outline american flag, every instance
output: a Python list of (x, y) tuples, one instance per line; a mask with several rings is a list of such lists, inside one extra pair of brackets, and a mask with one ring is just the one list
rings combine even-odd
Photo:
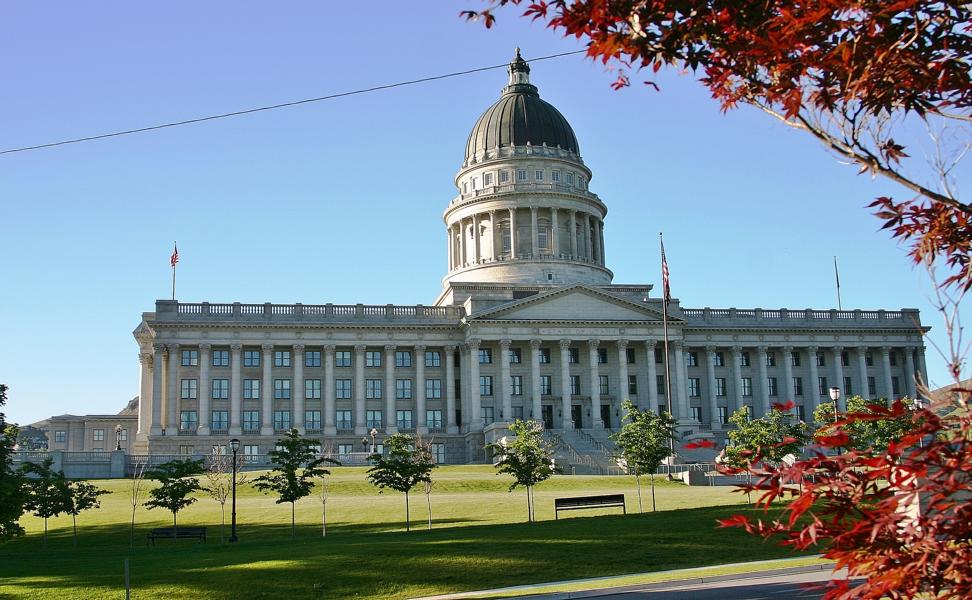
[(664, 244), (660, 236), (661, 252), (661, 266), (663, 282), (663, 295), (666, 303), (671, 300), (669, 274), (669, 270), (665, 253)]
[(174, 250), (170, 258), (170, 265), (174, 268), (179, 261), (179, 255), (177, 246), (174, 242)]

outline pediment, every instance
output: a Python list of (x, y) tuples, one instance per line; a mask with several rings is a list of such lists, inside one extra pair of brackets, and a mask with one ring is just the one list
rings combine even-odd
[(568, 321), (661, 321), (662, 314), (653, 309), (584, 285), (576, 285), (508, 303), (470, 316), (469, 320)]

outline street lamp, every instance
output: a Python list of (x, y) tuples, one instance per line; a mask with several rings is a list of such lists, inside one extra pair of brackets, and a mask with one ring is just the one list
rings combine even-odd
[(122, 429), (120, 424), (116, 424), (114, 429), (116, 440), (116, 450), (121, 450), (121, 435)]
[(376, 437), (378, 433), (377, 429), (373, 427), (370, 431), (372, 446), (372, 453), (375, 453), (377, 450), (376, 441)]
[(232, 500), (231, 523), (231, 535), (228, 542), (237, 542), (238, 538), (236, 534), (236, 495), (237, 473), (237, 455), (240, 445), (240, 440), (234, 437), (230, 442), (233, 457), (232, 460)]
[(368, 440), (367, 436), (365, 436), (361, 438), (362, 450), (363, 452), (367, 452), (368, 448)]
[(829, 390), (829, 395), (832, 400), (834, 404), (834, 412), (835, 422), (839, 420), (838, 409), (838, 401), (841, 395), (841, 391), (839, 387), (831, 387)]

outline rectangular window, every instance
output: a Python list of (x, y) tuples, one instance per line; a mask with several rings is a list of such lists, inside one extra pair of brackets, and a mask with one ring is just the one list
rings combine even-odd
[(509, 180), (509, 173), (510, 172), (503, 170), (499, 172), (499, 182), (502, 183), (507, 183)]
[(686, 364), (689, 367), (694, 367), (698, 366), (698, 353), (693, 351), (685, 352)]
[(273, 367), (291, 367), (291, 355), (290, 351), (274, 351), (274, 360)]
[(509, 364), (521, 364), (522, 360), (522, 354), (520, 348), (509, 348)]
[(479, 387), (481, 396), (492, 396), (492, 376), (480, 376)]
[(194, 445), (179, 445), (179, 455), (189, 457), (187, 456), (192, 456), (195, 454)]
[(790, 354), (791, 365), (796, 367), (800, 367), (800, 353), (797, 351), (792, 351)]
[(560, 180), (560, 171), (558, 170), (552, 170), (551, 175), (551, 180), (554, 182), (559, 182)]
[(844, 387), (843, 394), (845, 398), (853, 395), (852, 381), (851, 377), (847, 376), (844, 379)]
[(322, 362), (321, 353), (320, 351), (306, 351), (304, 354), (304, 366), (313, 368), (316, 367), (321, 367)]
[(794, 395), (799, 396), (803, 396), (803, 392), (802, 377), (792, 377), (792, 383)]
[(181, 379), (181, 399), (197, 399), (197, 391), (198, 381), (195, 379)]
[(128, 440), (128, 429), (122, 429), (118, 431), (118, 439), (119, 441), (124, 442)]
[(890, 366), (897, 366), (897, 353), (893, 351), (889, 351), (889, 362)]
[(742, 351), (740, 354), (740, 366), (745, 367), (751, 367), (750, 353), (747, 351)]
[(349, 351), (337, 351), (334, 353), (335, 367), (352, 367), (352, 353)]
[(412, 379), (396, 379), (396, 399), (412, 399)]
[(242, 428), (246, 431), (255, 431), (259, 429), (260, 425), (259, 411), (243, 411), (242, 416)]
[(628, 394), (633, 396), (638, 394), (637, 387), (637, 375), (628, 375)]
[(661, 395), (665, 395), (667, 392), (666, 386), (665, 379), (664, 375), (656, 375), (656, 390), (657, 394)]
[(544, 179), (544, 171), (542, 170), (535, 170), (535, 180), (538, 181), (543, 181)]
[(353, 444), (338, 444), (338, 455), (347, 455), (353, 452)]
[(244, 450), (243, 455), (244, 454), (243, 458), (244, 462), (249, 463), (254, 463), (258, 462), (259, 452), (259, 445), (244, 445), (243, 450)]
[(517, 169), (517, 180), (520, 181), (526, 181), (528, 177), (528, 175), (527, 170), (523, 169), (519, 169), (518, 171)]
[(689, 408), (691, 408), (692, 419), (698, 422), (701, 422), (702, 418), (702, 411), (701, 407), (695, 406)]
[(291, 419), (291, 415), (289, 410), (281, 410), (273, 412), (274, 427), (275, 431), (286, 431), (290, 429)]
[(727, 382), (725, 378), (716, 378), (715, 382), (716, 384), (716, 397), (723, 397), (727, 396)]
[(222, 350), (218, 350), (212, 352), (212, 366), (217, 367), (225, 367), (229, 366), (230, 355), (229, 351)]
[(291, 380), (287, 379), (275, 379), (273, 383), (274, 385), (274, 399), (289, 400), (291, 397)]
[(539, 359), (541, 364), (550, 364), (551, 360), (551, 354), (549, 348), (539, 348)]
[(748, 377), (744, 377), (740, 379), (741, 387), (741, 392), (742, 396), (747, 397), (752, 397), (752, 379)]
[(378, 379), (368, 379), (366, 382), (366, 399), (382, 399), (382, 380)]
[(440, 379), (426, 379), (426, 399), (442, 399), (442, 384)]
[(609, 375), (599, 375), (599, 394), (603, 396), (609, 394)]
[(482, 406), (481, 409), (481, 418), (485, 424), (489, 424), (494, 422), (494, 408), (491, 406)]
[(412, 353), (409, 351), (395, 351), (395, 367), (406, 368), (412, 366)]
[(382, 422), (382, 410), (368, 410), (366, 413), (366, 426), (369, 430), (374, 428), (375, 429), (379, 429), (383, 427)]
[(260, 352), (252, 350), (245, 350), (243, 353), (243, 367), (260, 367)]
[(700, 382), (699, 378), (688, 378), (688, 390), (689, 396), (695, 398), (700, 396)]
[(228, 399), (229, 395), (229, 379), (213, 379), (211, 389), (211, 398), (216, 399)]
[(521, 406), (511, 406), (512, 414), (512, 418), (515, 422), (515, 420), (524, 420), (524, 408)]
[(774, 396), (778, 396), (777, 377), (767, 377), (767, 387), (768, 395), (772, 397)]
[(105, 429), (93, 429), (93, 441), (104, 441), (105, 437)]
[(228, 428), (228, 411), (222, 410), (215, 410), (211, 412), (211, 431), (226, 431)]
[(183, 350), (181, 353), (181, 366), (198, 366), (198, 350)]
[(568, 348), (568, 364), (577, 364), (579, 361), (579, 350), (576, 348)]
[(382, 353), (379, 351), (366, 351), (365, 356), (365, 367), (381, 367), (382, 363)]
[(446, 463), (445, 444), (441, 443), (433, 443), (430, 447), (431, 452), (433, 461), (437, 464), (443, 464)]
[(829, 390), (827, 381), (827, 377), (818, 377), (818, 396), (826, 396), (829, 394)]
[(567, 173), (566, 174), (566, 184), (572, 186), (574, 183), (574, 173), (570, 172), (569, 172)]
[(540, 391), (541, 395), (552, 395), (552, 389), (551, 376), (547, 375), (540, 375)]
[(805, 410), (803, 405), (799, 405), (796, 407), (797, 413), (797, 417), (800, 422), (805, 421)]
[(352, 429), (352, 410), (336, 410), (336, 429), (344, 431)]
[(822, 367), (826, 366), (826, 362), (825, 353), (817, 351), (816, 354), (816, 364), (818, 367)]
[(654, 351), (654, 357), (655, 363), (659, 364), (664, 362), (664, 357), (663, 348), (657, 346)]
[(522, 376), (518, 375), (511, 376), (511, 395), (516, 396), (522, 395)]
[(65, 443), (66, 441), (66, 431), (55, 431), (55, 442), (58, 443)]
[(849, 367), (849, 354), (847, 351), (843, 351), (842, 353), (841, 351), (841, 365), (845, 367)]
[(441, 366), (441, 353), (438, 351), (425, 351), (425, 366), (434, 368)]
[(635, 364), (636, 360), (636, 354), (634, 348), (626, 348), (626, 360), (627, 364)]
[(305, 391), (305, 399), (321, 399), (321, 379), (307, 379), (304, 381)]
[(260, 380), (256, 379), (243, 379), (243, 399), (260, 399)]
[(335, 399), (352, 399), (352, 379), (335, 379)]
[(720, 351), (714, 353), (714, 367), (725, 367), (725, 360), (724, 353)]
[(489, 186), (493, 184), (493, 177), (492, 173), (488, 173), (484, 174), (483, 179), (484, 186)]
[(608, 361), (608, 356), (607, 349), (603, 348), (598, 348), (597, 352), (598, 358), (598, 364), (606, 364)]
[(570, 384), (570, 395), (580, 395), (580, 375), (571, 375), (569, 380)]
[(396, 425), (399, 430), (410, 430), (414, 427), (413, 423), (412, 410), (396, 410)]
[(442, 411), (437, 409), (426, 410), (426, 427), (432, 430), (438, 430), (442, 428)]
[(198, 425), (197, 411), (180, 411), (180, 430), (185, 431), (194, 431)]
[(776, 357), (775, 352), (770, 351), (766, 353), (766, 366), (771, 367), (776, 367)]
[(865, 362), (867, 367), (873, 366), (873, 356), (871, 352), (866, 350), (865, 355)]
[(724, 425), (728, 424), (728, 407), (719, 406), (718, 409), (718, 416), (720, 424)]
[(478, 360), (479, 364), (492, 364), (492, 353), (490, 348), (480, 348), (478, 351)]
[(876, 381), (875, 377), (867, 377), (868, 395), (873, 398), (877, 396), (876, 387)]
[(899, 380), (897, 376), (892, 376), (891, 380), (892, 382), (892, 395), (896, 398), (899, 396), (900, 392), (899, 384)]
[(321, 430), (321, 411), (317, 410), (305, 410), (304, 417), (305, 428), (308, 430)]

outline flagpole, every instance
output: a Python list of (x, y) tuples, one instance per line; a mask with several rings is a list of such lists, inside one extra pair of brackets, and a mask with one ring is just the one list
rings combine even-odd
[(838, 306), (838, 310), (842, 310), (841, 302), (840, 289), (839, 273), (838, 271), (837, 258), (838, 257), (834, 256), (834, 264), (836, 287), (836, 291)]
[[(671, 375), (669, 357), (668, 307), (669, 301), (669, 295), (668, 277), (665, 271), (667, 267), (662, 236), (661, 231), (659, 234), (663, 275), (663, 335), (664, 361), (666, 388), (666, 398), (668, 411), (669, 415), (673, 416)], [(671, 451), (673, 456), (675, 455), (674, 437), (669, 437)], [(671, 473), (669, 469), (669, 478), (671, 477)]]
[(170, 262), (172, 269), (172, 300), (174, 301), (176, 298), (175, 290), (176, 292), (176, 266), (178, 262), (178, 255), (177, 242), (174, 242), (174, 249)]

